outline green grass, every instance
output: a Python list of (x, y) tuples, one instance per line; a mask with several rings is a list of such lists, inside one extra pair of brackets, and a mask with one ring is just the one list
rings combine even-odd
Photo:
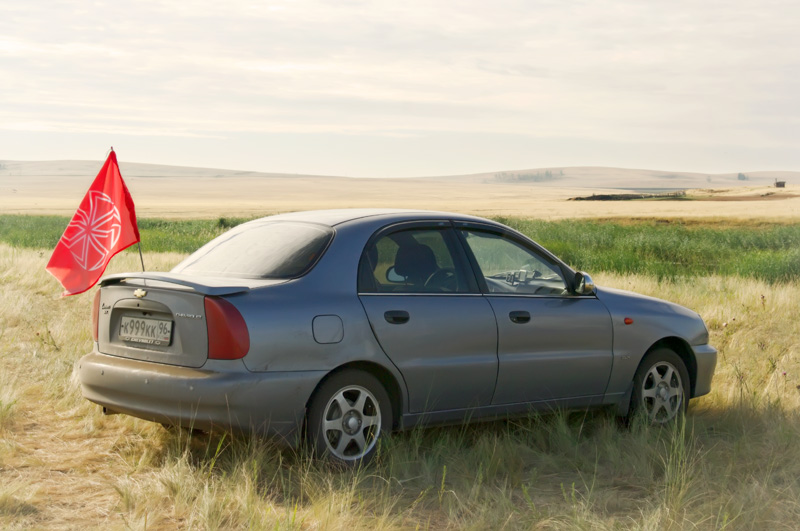
[[(800, 278), (800, 224), (717, 222), (713, 223), (663, 222), (652, 220), (615, 221), (585, 220), (545, 221), (516, 218), (496, 218), (535, 240), (575, 268), (592, 273), (602, 271), (627, 274), (634, 273), (651, 275), (661, 279), (717, 274), (756, 278), (770, 282), (779, 282)], [(138, 220), (144, 252), (192, 252), (216, 236), (247, 220), (243, 218), (223, 218), (207, 220), (171, 220), (145, 218)], [(16, 247), (46, 249), (53, 249), (69, 221), (68, 217), (50, 216), (1, 215), (0, 220), (0, 240)], [(128, 252), (137, 252), (134, 247)]]
[(750, 277), (772, 282), (778, 282), (800, 278), (800, 224), (744, 224), (733, 222), (704, 223), (666, 222), (653, 220), (613, 221), (585, 220), (546, 221), (515, 218), (497, 218), (497, 220), (510, 226), (532, 238), (575, 268), (589, 272), (605, 271), (625, 274), (636, 273), (651, 275), (661, 279), (714, 274)]
[[(172, 220), (153, 218), (139, 218), (138, 223), (143, 251), (148, 252), (174, 252), (191, 253), (212, 239), (233, 227), (248, 220), (244, 218), (227, 218), (192, 220)], [(42, 249), (53, 249), (70, 221), (69, 216), (4, 215), (0, 215), (0, 240), (16, 247)], [(134, 246), (127, 252), (138, 252)]]

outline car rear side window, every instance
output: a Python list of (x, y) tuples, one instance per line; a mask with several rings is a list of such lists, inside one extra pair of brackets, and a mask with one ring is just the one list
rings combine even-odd
[(333, 237), (334, 232), (330, 227), (311, 223), (280, 221), (263, 223), (244, 224), (222, 235), (208, 243), (174, 268), (172, 272), (209, 276), (241, 278), (263, 278), (286, 279), (301, 276), (309, 271), (315, 265)]

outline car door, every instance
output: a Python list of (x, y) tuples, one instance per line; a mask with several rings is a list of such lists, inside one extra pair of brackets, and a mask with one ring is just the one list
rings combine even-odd
[(384, 351), (402, 374), (408, 391), (410, 413), (416, 413), (458, 409), (489, 405), (493, 394), (498, 370), (496, 322), (491, 306), (481, 294), (463, 251), (449, 222), (403, 224), (385, 229), (374, 236), (365, 248), (359, 269), (359, 296), (376, 337)]
[(499, 372), (492, 404), (502, 404), (598, 397), (604, 394), (612, 366), (612, 325), (610, 315), (604, 305), (595, 296), (579, 296), (570, 293), (561, 267), (556, 260), (529, 242), (501, 230), (475, 226), (459, 228), (459, 233), (473, 264), (479, 272), (478, 280), (497, 318)]

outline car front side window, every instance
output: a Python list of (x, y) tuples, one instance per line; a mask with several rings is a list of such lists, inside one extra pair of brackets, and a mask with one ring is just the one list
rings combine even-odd
[(563, 295), (568, 293), (566, 282), (559, 266), (551, 260), (503, 234), (489, 231), (462, 228), (461, 233), (485, 280), (489, 293), (539, 295)]
[(399, 230), (385, 235), (368, 245), (362, 256), (359, 272), (359, 293), (467, 293), (472, 290), (461, 260), (453, 256), (457, 248), (454, 236), (449, 229), (437, 228), (416, 228)]

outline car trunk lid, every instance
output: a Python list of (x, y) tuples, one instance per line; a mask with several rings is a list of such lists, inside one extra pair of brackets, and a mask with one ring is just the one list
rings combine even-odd
[(207, 361), (209, 348), (205, 299), (209, 297), (231, 296), (248, 292), (251, 288), (278, 283), (283, 281), (262, 280), (237, 282), (230, 279), (198, 278), (166, 273), (131, 273), (106, 277), (102, 280), (98, 309), (98, 350), (103, 353), (127, 358), (188, 367), (200, 367)]

